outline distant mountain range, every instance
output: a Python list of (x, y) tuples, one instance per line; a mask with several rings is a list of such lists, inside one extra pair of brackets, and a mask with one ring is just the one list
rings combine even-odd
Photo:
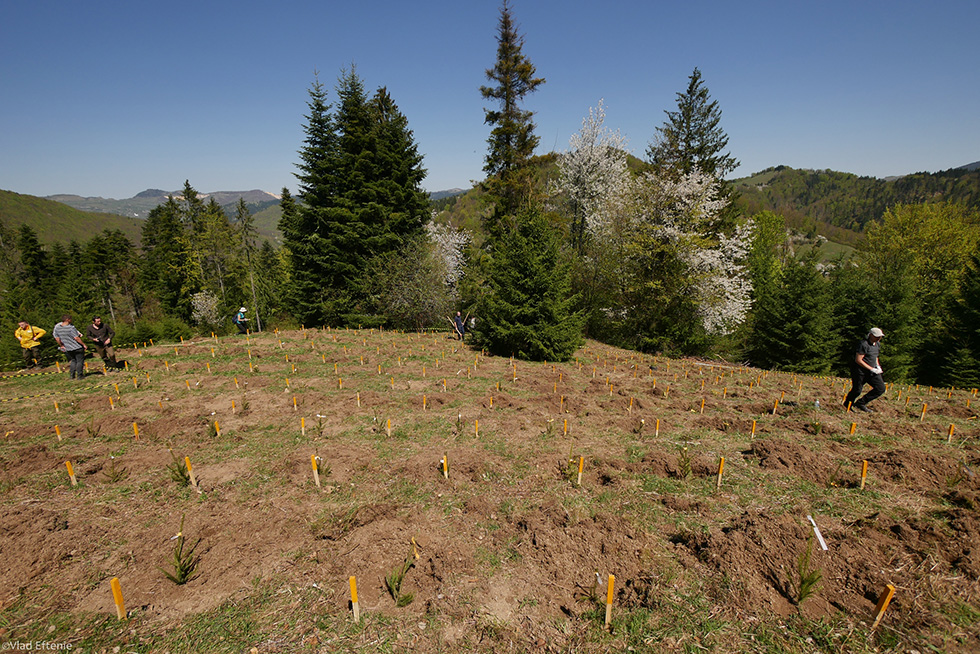
[[(46, 199), (62, 203), (82, 211), (97, 213), (108, 213), (145, 219), (153, 208), (165, 202), (169, 195), (180, 199), (182, 191), (169, 192), (158, 189), (147, 189), (128, 199), (117, 199), (97, 197), (86, 197), (65, 194), (47, 196)], [(230, 216), (234, 216), (234, 209), (240, 198), (244, 199), (251, 212), (255, 214), (270, 206), (278, 204), (280, 196), (260, 190), (240, 191), (202, 193), (198, 196), (206, 202), (212, 197)]]

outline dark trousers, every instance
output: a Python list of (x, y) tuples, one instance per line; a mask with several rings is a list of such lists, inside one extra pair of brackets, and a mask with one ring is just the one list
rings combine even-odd
[(102, 359), (106, 367), (116, 367), (116, 361), (113, 347), (110, 345), (105, 345), (96, 341), (94, 345), (97, 355)]
[(65, 353), (69, 363), (69, 374), (71, 379), (79, 378), (80, 380), (84, 375), (84, 366), (85, 350), (80, 347), (75, 350), (66, 350)]
[[(844, 403), (845, 407), (849, 405), (865, 405), (884, 394), (886, 389), (881, 375), (872, 373), (863, 367), (856, 366), (852, 366), (852, 388), (846, 397)], [(872, 388), (862, 397), (858, 399), (862, 391), (865, 384), (869, 384)]]
[(248, 330), (248, 327), (246, 323), (242, 322), (237, 322), (239, 323), (235, 323), (239, 331), (239, 334), (246, 334)]
[(36, 346), (32, 348), (22, 348), (22, 352), (26, 368), (28, 368), (40, 365), (40, 359), (39, 348)]

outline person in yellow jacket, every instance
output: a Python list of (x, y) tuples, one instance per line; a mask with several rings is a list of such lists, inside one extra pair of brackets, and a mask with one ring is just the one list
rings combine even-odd
[(25, 363), (25, 368), (40, 367), (39, 339), (47, 333), (46, 330), (37, 327), (33, 327), (25, 321), (20, 321), (18, 329), (14, 331), (15, 336), (20, 342)]

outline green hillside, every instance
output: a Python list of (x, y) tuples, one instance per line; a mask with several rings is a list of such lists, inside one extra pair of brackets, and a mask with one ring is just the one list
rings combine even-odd
[(29, 195), (24, 195), (9, 191), (0, 190), (0, 222), (10, 229), (15, 230), (23, 224), (29, 225), (35, 232), (42, 243), (51, 244), (57, 242), (67, 243), (72, 240), (83, 242), (106, 229), (122, 231), (133, 243), (140, 243), (142, 220), (113, 214), (84, 212), (61, 203)]
[(952, 169), (935, 173), (917, 173), (887, 180), (827, 170), (803, 170), (779, 165), (733, 182), (741, 195), (740, 201), (747, 214), (762, 210), (771, 210), (784, 215), (791, 226), (806, 231), (814, 230), (832, 240), (851, 244), (871, 221), (879, 219), (887, 209), (898, 204), (917, 204), (933, 202), (955, 202), (974, 209), (980, 207), (980, 170)]

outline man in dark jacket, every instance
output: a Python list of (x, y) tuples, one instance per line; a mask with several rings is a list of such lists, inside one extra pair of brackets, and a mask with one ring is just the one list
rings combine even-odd
[[(882, 378), (883, 370), (879, 360), (880, 342), (884, 334), (882, 330), (876, 327), (871, 329), (865, 338), (859, 342), (856, 348), (854, 359), (851, 363), (852, 381), (852, 388), (845, 399), (845, 406), (851, 405), (857, 410), (868, 413), (874, 412), (867, 404), (885, 393), (885, 385)], [(865, 383), (870, 384), (872, 388), (862, 397), (858, 399)]]
[(94, 341), (97, 354), (101, 357), (106, 368), (116, 368), (117, 364), (111, 342), (114, 335), (114, 330), (109, 326), (101, 321), (100, 316), (94, 316), (92, 324), (87, 327), (87, 336)]

